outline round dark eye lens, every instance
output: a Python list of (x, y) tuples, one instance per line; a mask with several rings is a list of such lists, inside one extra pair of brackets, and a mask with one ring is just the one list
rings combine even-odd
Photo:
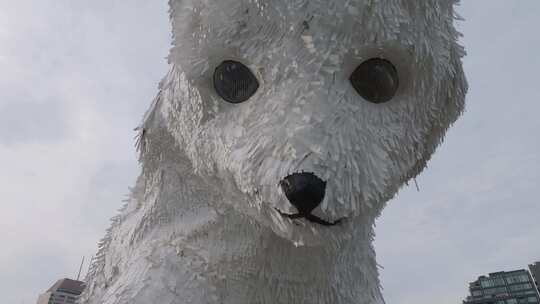
[(379, 58), (372, 58), (362, 63), (351, 75), (350, 80), (356, 91), (365, 99), (374, 103), (383, 103), (391, 100), (395, 95), (399, 86), (399, 79), (397, 71), (393, 64), (387, 60)]
[(226, 101), (232, 103), (241, 103), (247, 100), (254, 95), (258, 88), (259, 84), (256, 78), (248, 67), (239, 62), (228, 60), (221, 63), (215, 70), (213, 80), (215, 89), (219, 96), (223, 98)]

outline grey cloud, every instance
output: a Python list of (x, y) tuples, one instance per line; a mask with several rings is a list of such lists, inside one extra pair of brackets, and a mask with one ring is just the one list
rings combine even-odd
[(52, 102), (32, 103), (24, 102), (14, 103), (0, 104), (0, 144), (15, 144), (25, 142), (59, 141), (67, 135), (67, 121), (63, 107), (57, 103)]
[(152, 2), (139, 0), (81, 1), (60, 0), (56, 1), (38, 1), (32, 0), (0, 1), (0, 173), (0, 243), (10, 245), (0, 253), (0, 291), (3, 303), (35, 303), (37, 296), (58, 279), (65, 276), (73, 276), (83, 254), (88, 258), (95, 252), (97, 244), (133, 182), (138, 169), (133, 144), (133, 130), (157, 91), (157, 84), (167, 69), (165, 57), (169, 47), (169, 30), (166, 1)]

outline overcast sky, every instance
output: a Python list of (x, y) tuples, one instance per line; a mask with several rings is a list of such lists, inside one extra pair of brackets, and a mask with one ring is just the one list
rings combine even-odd
[[(98, 242), (139, 171), (133, 146), (134, 128), (157, 91), (157, 83), (167, 70), (165, 59), (170, 39), (166, 1), (119, 0), (0, 0), (0, 245), (0, 292), (3, 304), (35, 303), (37, 296), (59, 278), (76, 276), (81, 256), (91, 257)], [(540, 201), (537, 197), (540, 180), (540, 1), (475, 0), (463, 3), (458, 11), (467, 20), (459, 24), (468, 53), (464, 63), (470, 86), (466, 113), (449, 132), (444, 143), (418, 181), (420, 192), (414, 187), (405, 188), (387, 207), (378, 222), (376, 245), (386, 299), (389, 304), (457, 304), (467, 295), (467, 282), (484, 273), (521, 268), (540, 258)]]

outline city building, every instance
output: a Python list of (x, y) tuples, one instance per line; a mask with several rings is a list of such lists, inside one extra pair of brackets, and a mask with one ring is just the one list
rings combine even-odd
[(531, 264), (530, 263), (529, 268), (534, 280), (535, 280), (536, 285), (539, 292), (540, 294), (540, 262), (535, 262), (537, 263)]
[(85, 286), (84, 282), (68, 279), (62, 279), (57, 282), (43, 294), (39, 296), (37, 304), (75, 304), (78, 298), (83, 291)]
[(540, 298), (538, 294), (536, 286), (528, 270), (522, 269), (518, 270), (505, 272), (504, 271), (492, 273), (487, 276), (480, 276), (476, 281), (469, 283), (469, 288), (470, 294), (462, 304), (509, 304), (540, 303)]

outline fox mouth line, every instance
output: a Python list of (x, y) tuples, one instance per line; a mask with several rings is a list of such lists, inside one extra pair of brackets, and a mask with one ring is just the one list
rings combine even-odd
[(324, 226), (334, 226), (339, 224), (342, 222), (343, 218), (337, 220), (333, 222), (329, 222), (318, 217), (310, 213), (308, 214), (296, 213), (298, 214), (287, 214), (276, 208), (274, 208), (280, 215), (286, 218), (293, 219), (305, 218), (307, 220), (313, 223), (315, 223)]

